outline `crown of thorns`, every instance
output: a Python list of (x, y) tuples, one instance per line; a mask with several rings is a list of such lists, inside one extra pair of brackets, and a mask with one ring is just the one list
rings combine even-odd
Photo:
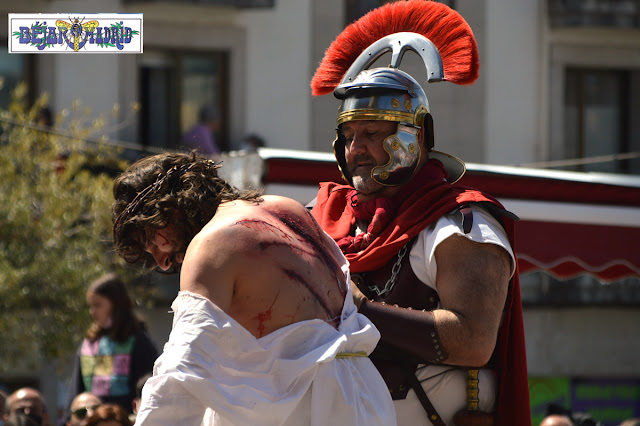
[[(176, 165), (172, 167), (163, 175), (159, 176), (154, 182), (138, 193), (128, 205), (118, 216), (114, 224), (114, 231), (118, 229), (126, 218), (129, 217), (138, 211), (144, 200), (162, 186), (162, 184), (173, 176), (180, 175), (192, 169), (197, 163), (188, 163), (190, 164)], [(204, 163), (215, 170), (221, 166), (221, 163), (217, 163), (211, 160), (205, 160)]]

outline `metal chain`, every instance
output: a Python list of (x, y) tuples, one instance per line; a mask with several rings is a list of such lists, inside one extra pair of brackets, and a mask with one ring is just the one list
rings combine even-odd
[(390, 292), (394, 288), (396, 278), (401, 268), (402, 260), (405, 255), (407, 251), (407, 244), (398, 252), (398, 258), (392, 268), (392, 273), (390, 277), (385, 284), (384, 288), (381, 291), (377, 285), (369, 286), (369, 290), (375, 292), (378, 296), (382, 296)]

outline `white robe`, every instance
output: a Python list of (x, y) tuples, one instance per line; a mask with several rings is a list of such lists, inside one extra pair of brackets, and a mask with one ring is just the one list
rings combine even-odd
[(277, 330), (258, 339), (206, 298), (189, 292), (181, 292), (171, 306), (174, 312), (173, 328), (163, 353), (156, 362), (153, 375), (143, 387), (141, 408), (135, 425), (312, 425), (387, 426), (396, 424), (394, 407), (385, 383), (368, 357), (335, 358), (339, 353), (372, 352), (380, 337), (379, 332), (367, 318), (356, 312), (350, 289), (346, 297), (338, 330), (320, 319), (299, 322)]

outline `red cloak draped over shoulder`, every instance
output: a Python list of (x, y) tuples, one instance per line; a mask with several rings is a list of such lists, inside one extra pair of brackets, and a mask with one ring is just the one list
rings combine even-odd
[[(477, 202), (489, 202), (502, 208), (501, 204), (494, 198), (475, 190), (452, 186), (444, 180), (444, 172), (439, 161), (429, 161), (410, 182), (403, 186), (393, 199), (397, 209), (395, 216), (378, 237), (364, 251), (346, 254), (352, 273), (377, 270), (387, 264), (404, 245), (443, 215), (462, 205)], [(518, 269), (511, 281), (497, 343), (497, 357), (498, 396), (495, 420), (495, 426), (531, 425), (531, 421), (523, 321)], [(347, 205), (350, 201), (347, 196), (352, 187), (324, 181), (320, 186), (316, 204), (311, 212), (323, 229), (336, 241), (351, 234), (356, 220)], [(503, 221), (515, 254), (513, 221), (504, 216)]]

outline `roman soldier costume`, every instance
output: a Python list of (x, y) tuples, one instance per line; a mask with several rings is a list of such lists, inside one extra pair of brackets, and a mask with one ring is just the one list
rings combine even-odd
[[(447, 350), (441, 346), (432, 311), (440, 307), (436, 286), (425, 285), (422, 278), (428, 271), (418, 274), (409, 258), (424, 240), (424, 234), (444, 217), (457, 221), (465, 234), (473, 233), (474, 220), (489, 221), (505, 235), (504, 247), (510, 252), (513, 245), (513, 223), (517, 218), (492, 197), (482, 192), (453, 185), (465, 172), (464, 162), (450, 155), (434, 150), (433, 122), (426, 93), (411, 75), (399, 69), (404, 53), (415, 52), (425, 65), (428, 82), (448, 81), (458, 84), (471, 84), (477, 79), (479, 67), (477, 45), (470, 27), (458, 13), (441, 3), (422, 0), (392, 2), (372, 11), (346, 28), (330, 46), (312, 81), (313, 95), (332, 93), (341, 100), (334, 150), (338, 165), (347, 184), (322, 183), (312, 212), (324, 230), (335, 239), (349, 261), (353, 280), (368, 299), (360, 306), (360, 312), (372, 320), (381, 333), (381, 341), (371, 356), (395, 400), (404, 400), (412, 388), (432, 425), (446, 424), (431, 396), (440, 391), (430, 388), (427, 392), (417, 371), (429, 367), (433, 376), (464, 372), (466, 380), (466, 406), (452, 418), (456, 425), (526, 425), (531, 423), (520, 291), (517, 270), (512, 275), (496, 346), (491, 361), (480, 369), (447, 365)], [(381, 197), (359, 203), (345, 159), (345, 138), (341, 130), (341, 124), (354, 120), (381, 120), (398, 122), (397, 131), (382, 142), (390, 161), (372, 168), (371, 178), (382, 186), (401, 186), (392, 197)], [(482, 385), (478, 386), (479, 372), (482, 377), (493, 377), (495, 399), (481, 407)], [(392, 57), (389, 66), (369, 68), (389, 51)], [(425, 136), (425, 149), (420, 146), (418, 135), (422, 128)], [(515, 269), (515, 254), (511, 252)], [(426, 154), (428, 161), (420, 161)]]

